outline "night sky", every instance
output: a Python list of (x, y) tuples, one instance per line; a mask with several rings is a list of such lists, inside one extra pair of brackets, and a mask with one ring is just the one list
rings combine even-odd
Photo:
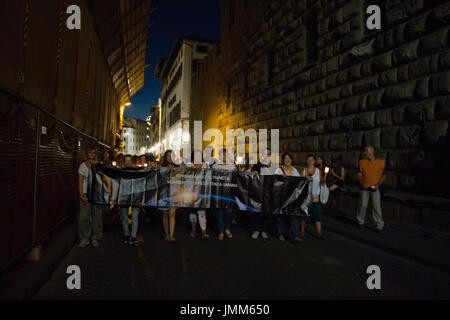
[(160, 94), (161, 86), (159, 80), (153, 79), (154, 70), (158, 59), (169, 55), (175, 40), (178, 35), (182, 35), (220, 40), (220, 0), (152, 0), (152, 13), (150, 19), (147, 54), (147, 67), (145, 75), (145, 85), (132, 99), (132, 106), (126, 108), (125, 114), (130, 117), (145, 119), (149, 114), (150, 106), (157, 104)]

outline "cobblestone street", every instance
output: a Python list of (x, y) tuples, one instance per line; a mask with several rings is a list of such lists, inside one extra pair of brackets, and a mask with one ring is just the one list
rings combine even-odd
[[(120, 229), (116, 227), (107, 233), (99, 248), (90, 247), (83, 249), (74, 247), (38, 293), (34, 299), (244, 299), (424, 299), (450, 298), (449, 277), (427, 268), (382, 252), (378, 250), (329, 232), (326, 241), (317, 240), (312, 234), (308, 234), (303, 244), (295, 245), (289, 242), (282, 243), (275, 239), (252, 241), (244, 228), (234, 228), (234, 239), (220, 243), (213, 238), (207, 241), (189, 239), (187, 229), (177, 225), (177, 244), (168, 244), (162, 240), (160, 228), (156, 226), (145, 226), (140, 230), (144, 240), (135, 247), (123, 244)], [(81, 267), (82, 290), (69, 291), (66, 287), (66, 268), (70, 265), (77, 265)], [(366, 267), (374, 264), (381, 267), (382, 289), (371, 291), (366, 288)]]

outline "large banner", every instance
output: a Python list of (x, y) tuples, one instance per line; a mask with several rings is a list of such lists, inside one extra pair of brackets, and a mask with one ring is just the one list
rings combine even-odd
[(89, 198), (90, 202), (101, 205), (111, 205), (142, 207), (146, 206), (188, 208), (234, 208), (254, 212), (262, 212), (276, 214), (303, 215), (309, 215), (309, 207), (311, 202), (310, 193), (311, 184), (308, 179), (300, 177), (287, 177), (276, 175), (259, 175), (248, 172), (193, 168), (173, 168), (163, 167), (156, 169), (121, 169), (97, 164), (91, 167), (91, 172), (89, 186)]

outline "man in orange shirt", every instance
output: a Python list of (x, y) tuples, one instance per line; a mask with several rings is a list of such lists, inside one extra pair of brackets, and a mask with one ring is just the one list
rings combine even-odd
[(364, 153), (366, 158), (359, 161), (359, 167), (358, 178), (361, 186), (360, 195), (360, 200), (359, 209), (357, 213), (357, 220), (360, 228), (364, 226), (366, 212), (369, 199), (370, 196), (372, 203), (372, 211), (373, 219), (376, 225), (377, 232), (382, 233), (384, 225), (382, 215), (380, 193), (379, 188), (385, 181), (387, 177), (385, 160), (376, 158), (375, 153), (375, 148), (372, 146), (366, 146)]

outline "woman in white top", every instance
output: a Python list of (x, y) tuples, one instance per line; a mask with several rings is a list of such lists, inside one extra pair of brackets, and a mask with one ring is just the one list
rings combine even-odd
[[(306, 162), (307, 167), (303, 170), (302, 175), (303, 177), (307, 177), (312, 179), (312, 189), (311, 193), (312, 201), (312, 216), (314, 220), (317, 232), (320, 239), (324, 239), (322, 228), (322, 206), (319, 200), (320, 192), (320, 185), (323, 179), (321, 170), (316, 167), (316, 159), (314, 155), (308, 155)], [(301, 225), (301, 236), (303, 239), (305, 232), (306, 220), (302, 218)]]
[[(164, 213), (162, 218), (163, 222), (163, 227), (165, 235), (165, 241), (173, 243), (176, 241), (174, 235), (176, 219), (175, 221), (176, 207), (170, 205), (170, 204), (167, 200), (168, 196), (169, 197), (167, 189), (161, 192), (163, 192), (162, 198), (165, 199), (164, 201), (167, 206), (158, 208)], [(178, 167), (173, 160), (172, 154), (172, 150), (167, 150), (164, 154), (162, 158), (162, 162), (161, 167), (166, 167), (170, 168)]]
[[(302, 242), (302, 239), (299, 235), (299, 220), (297, 216), (291, 215), (279, 215), (276, 217), (277, 229), (280, 242), (281, 241), (285, 241), (286, 227), (287, 223), (290, 223), (291, 235), (296, 243)], [(287, 153), (283, 153), (281, 160), (282, 166), (275, 171), (275, 175), (291, 176), (298, 177), (300, 176), (296, 168), (293, 167), (293, 157)]]

